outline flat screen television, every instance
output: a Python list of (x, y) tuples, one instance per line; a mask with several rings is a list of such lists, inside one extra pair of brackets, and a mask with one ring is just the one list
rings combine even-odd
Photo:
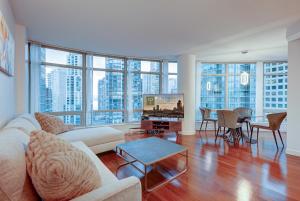
[(148, 117), (154, 117), (175, 118), (184, 118), (184, 95), (182, 94), (147, 94), (143, 95), (143, 117), (147, 118)]

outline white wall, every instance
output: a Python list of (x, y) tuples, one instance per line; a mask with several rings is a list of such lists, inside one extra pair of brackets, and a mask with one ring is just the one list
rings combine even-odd
[[(0, 72), (0, 127), (4, 124), (5, 124), (7, 120), (13, 117), (15, 113), (15, 78), (13, 77), (9, 77)], [(13, 14), (8, 0), (0, 0), (0, 9), (2, 13), (6, 20), (6, 22), (12, 34), (16, 33), (15, 32), (15, 22)]]
[(26, 30), (25, 26), (20, 25), (16, 25), (15, 28), (15, 48), (16, 46), (15, 53), (15, 68), (16, 90), (16, 113), (28, 113), (29, 111), (29, 89), (28, 91), (29, 83), (29, 74), (27, 66), (25, 66), (25, 46), (27, 39), (26, 34)]
[(299, 121), (300, 115), (300, 95), (299, 91), (300, 81), (300, 39), (289, 41), (288, 48), (288, 60), (289, 64), (288, 75), (288, 118), (287, 142), (287, 148), (286, 152), (289, 154), (300, 156), (300, 125)]

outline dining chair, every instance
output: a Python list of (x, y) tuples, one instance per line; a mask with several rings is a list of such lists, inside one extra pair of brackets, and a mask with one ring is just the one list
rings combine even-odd
[(281, 112), (283, 113), (278, 113), (268, 114), (267, 117), (269, 124), (268, 126), (256, 123), (252, 124), (251, 122), (251, 129), (250, 144), (251, 142), (254, 128), (258, 129), (257, 130), (257, 144), (258, 142), (258, 138), (259, 130), (262, 129), (267, 130), (271, 130), (273, 134), (274, 139), (276, 144), (277, 149), (278, 149), (278, 145), (276, 137), (276, 130), (278, 133), (283, 146), (284, 148), (284, 142), (283, 142), (280, 130), (281, 125), (284, 119), (286, 118), (287, 114), (286, 112)]
[(234, 142), (234, 143), (239, 142), (240, 138), (241, 138), (243, 142), (243, 139), (242, 128), (240, 123), (238, 123), (239, 113), (235, 111), (228, 110), (224, 110), (222, 111), (225, 125), (225, 127), (229, 129), (230, 131), (231, 136), (233, 136)]
[(233, 110), (239, 114), (238, 123), (242, 123), (240, 124), (246, 123), (247, 131), (248, 138), (250, 133), (249, 131), (251, 119), (252, 113), (252, 109), (244, 107), (239, 107)]
[[(217, 137), (222, 136), (224, 139), (225, 137), (225, 133), (226, 128), (225, 123), (223, 112), (225, 110), (217, 110), (217, 121), (218, 127), (217, 132), (215, 138), (215, 142), (217, 141)], [(224, 133), (221, 135), (219, 135), (219, 131), (220, 133), (222, 130), (223, 127), (223, 131)]]
[(202, 129), (202, 127), (204, 122), (206, 122), (205, 128), (205, 132), (207, 130), (207, 126), (208, 122), (213, 122), (214, 126), (215, 133), (216, 135), (216, 127), (217, 119), (211, 118), (211, 109), (207, 108), (200, 108), (202, 119), (201, 125), (200, 128), (200, 133)]

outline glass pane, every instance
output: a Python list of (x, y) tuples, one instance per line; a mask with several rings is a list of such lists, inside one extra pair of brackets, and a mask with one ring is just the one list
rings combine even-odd
[(122, 110), (124, 107), (124, 74), (120, 72), (112, 72), (98, 71), (94, 71), (93, 74), (93, 110)]
[(177, 93), (177, 75), (168, 75), (168, 93), (173, 93), (173, 94)]
[(226, 66), (225, 64), (202, 64), (202, 74), (209, 74), (207, 75), (212, 74), (210, 75), (219, 74), (225, 74)]
[(90, 56), (87, 56), (87, 66), (89, 67), (101, 69), (109, 69), (120, 70), (124, 70), (124, 61), (123, 59), (107, 57), (95, 56), (88, 55)]
[(63, 51), (54, 49), (46, 48), (42, 48), (41, 51), (41, 60), (45, 62), (58, 64), (76, 66), (82, 66), (82, 54), (75, 53), (71, 52)]
[(142, 98), (143, 94), (158, 94), (159, 92), (159, 81), (160, 83), (159, 75), (148, 74), (134, 73), (128, 73), (127, 90), (127, 99), (128, 103), (127, 107), (128, 111), (129, 121), (136, 119), (136, 115), (133, 119), (133, 111), (136, 110), (141, 110), (143, 106), (142, 104), (143, 104)]
[(230, 109), (234, 109), (240, 107), (252, 108), (253, 113), (251, 114), (255, 115), (256, 87), (256, 65), (254, 64), (229, 64), (228, 67), (229, 76), (228, 77), (228, 106)]
[(264, 63), (264, 72), (265, 74), (270, 73), (282, 73), (284, 74), (288, 72), (288, 62), (272, 62), (270, 63)]
[(51, 112), (74, 111), (82, 111), (82, 71), (77, 69), (62, 68), (51, 66), (41, 66), (40, 73), (40, 84), (39, 88), (40, 92), (40, 112)]
[(169, 62), (168, 65), (168, 73), (177, 73), (178, 66), (176, 62)]
[(231, 75), (240, 75), (244, 72), (247, 72), (248, 74), (255, 75), (256, 71), (256, 64), (228, 64), (228, 74)]
[(131, 122), (137, 122), (141, 121), (142, 112), (132, 112), (134, 113), (130, 113), (132, 114), (128, 116), (128, 120)]
[[(225, 89), (225, 76), (202, 76), (201, 85), (201, 107), (206, 107), (212, 109), (224, 109), (225, 107)], [(213, 113), (212, 115), (213, 117), (217, 114)]]
[(63, 120), (65, 124), (76, 125), (78, 126), (81, 125), (81, 119), (80, 115), (66, 115), (62, 116), (58, 116), (59, 118)]
[(160, 71), (160, 62), (154, 61), (136, 60), (129, 60), (127, 61), (128, 71), (135, 71), (150, 72), (154, 72), (159, 73)]
[[(265, 114), (271, 113), (274, 112), (279, 112), (283, 111), (287, 109), (287, 94), (288, 78), (287, 73), (288, 67), (288, 63), (286, 62), (276, 62), (272, 63), (264, 63), (264, 70), (265, 74), (264, 79), (264, 110)], [(267, 73), (269, 71), (273, 73), (277, 75), (272, 75)]]
[(103, 124), (103, 125), (108, 124), (119, 124), (124, 122), (124, 116), (123, 112), (96, 112), (98, 113), (93, 113), (92, 122), (92, 124), (96, 125)]

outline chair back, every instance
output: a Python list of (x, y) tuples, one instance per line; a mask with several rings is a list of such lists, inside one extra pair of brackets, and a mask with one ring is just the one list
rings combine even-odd
[(283, 113), (277, 113), (269, 114), (268, 113), (267, 118), (269, 122), (269, 127), (273, 130), (279, 130), (282, 123), (285, 118), (286, 118), (287, 114), (286, 112), (281, 112)]
[(237, 128), (237, 123), (239, 116), (239, 114), (237, 112), (228, 110), (223, 110), (223, 114), (225, 125), (225, 127), (233, 129)]
[(205, 119), (206, 119), (210, 118), (211, 110), (212, 109), (204, 108), (200, 108), (201, 113), (203, 121)]
[(225, 110), (217, 110), (217, 117), (218, 127), (226, 127), (225, 124), (225, 122), (223, 112)]
[(233, 110), (239, 114), (239, 117), (248, 117), (246, 118), (251, 119), (252, 113), (252, 109), (243, 107), (240, 107)]

